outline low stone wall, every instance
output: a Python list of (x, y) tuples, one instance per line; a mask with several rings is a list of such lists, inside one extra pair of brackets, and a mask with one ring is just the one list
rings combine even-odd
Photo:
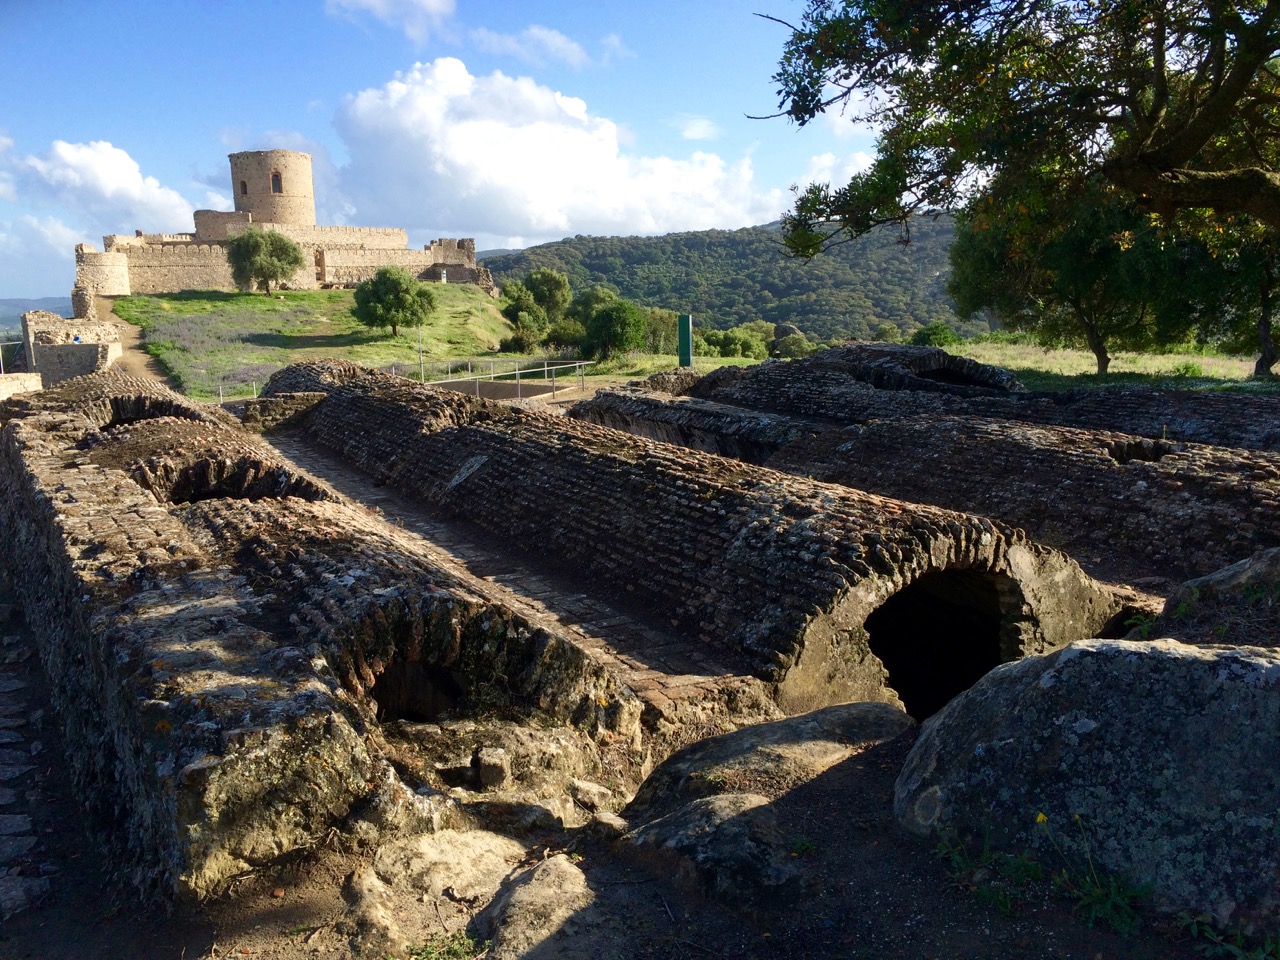
[(661, 444), (564, 417), (508, 408), (387, 376), (319, 362), (288, 368), (267, 384), (265, 395), (303, 390), (329, 393), (307, 418), (307, 433), (374, 477), (554, 561), (556, 567), (578, 571), (592, 583), (631, 591), (693, 642), (714, 643), (772, 685), (783, 708), (793, 712), (849, 699), (898, 699), (886, 681), (882, 659), (902, 661), (914, 608), (967, 611), (985, 654), (969, 656), (958, 639), (952, 649), (904, 658), (926, 661), (924, 683), (966, 683), (950, 657), (981, 674), (983, 656), (999, 662), (1096, 634), (1120, 610), (1117, 600), (1063, 555), (1031, 542), (1019, 531), (976, 517), (895, 501)]
[[(924, 386), (925, 379), (894, 385), (884, 378), (885, 390), (873, 385), (865, 363), (845, 362), (838, 348), (801, 360), (769, 362), (751, 367), (727, 367), (711, 372), (688, 388), (689, 396), (748, 409), (789, 414), (844, 425), (896, 417), (962, 415), (1118, 431), (1154, 439), (1280, 451), (1280, 396), (1130, 388), (1111, 388), (1044, 394), (1010, 392), (1005, 395), (958, 395), (941, 391), (938, 384)], [(936, 348), (912, 348), (942, 354)]]

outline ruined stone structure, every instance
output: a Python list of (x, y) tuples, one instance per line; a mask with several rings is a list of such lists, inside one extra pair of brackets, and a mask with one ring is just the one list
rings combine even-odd
[[(999, 402), (1035, 413), (1063, 413), (1050, 401), (959, 397), (965, 383), (881, 379), (883, 383), (908, 383), (908, 389), (881, 389), (844, 375), (838, 360), (824, 364), (770, 364), (753, 376), (716, 372), (709, 383), (683, 384), (684, 390), (749, 403), (757, 409), (633, 388), (603, 392), (573, 408), (573, 416), (669, 442), (760, 463), (796, 474), (906, 500), (991, 516), (1026, 529), (1036, 539), (1066, 551), (1087, 566), (1105, 557), (1111, 576), (1184, 578), (1201, 575), (1280, 543), (1280, 453), (1149, 438), (1132, 433), (966, 415), (964, 411)], [(1095, 399), (1073, 414), (1082, 419), (1123, 421), (1135, 409), (1138, 426), (1159, 419), (1173, 426), (1171, 437), (1191, 432), (1264, 442), (1276, 420), (1251, 421), (1261, 407), (1280, 409), (1274, 398), (1212, 397), (1188, 406), (1220, 405), (1218, 419), (1178, 419), (1179, 401), (1159, 407), (1162, 398), (1126, 390), (1114, 411)], [(761, 413), (759, 409), (797, 408), (808, 416)], [(1242, 416), (1230, 406), (1238, 401), (1256, 408)], [(968, 369), (968, 378), (992, 380)], [(957, 364), (952, 381), (966, 370)], [(839, 412), (851, 419), (841, 428)]]
[(105, 369), (121, 357), (122, 349), (118, 331), (113, 324), (86, 320), (69, 320), (57, 314), (46, 311), (30, 311), (22, 315), (22, 330), (27, 363), (40, 378), (41, 386), (46, 388), (62, 381)]
[[(548, 414), (512, 409), (335, 362), (288, 368), (272, 379), (258, 420), (301, 424), (303, 433), (437, 512), (503, 536), (593, 591), (615, 586), (667, 624), (664, 650), (621, 649), (552, 617), (303, 471), (216, 408), (193, 403), (158, 384), (106, 371), (0, 403), (0, 552), (32, 627), (64, 732), (72, 771), (122, 870), (142, 890), (165, 897), (217, 895), (233, 877), (308, 847), (352, 818), (450, 823), (454, 801), (438, 791), (405, 788), (389, 761), (379, 716), (536, 715), (596, 740), (603, 770), (632, 784), (693, 730), (720, 729), (850, 698), (889, 701), (925, 716), (995, 664), (1106, 631), (1123, 604), (1064, 556), (999, 523), (804, 480)], [(701, 665), (695, 676), (667, 665), (678, 658)]]
[(771, 361), (748, 367), (723, 367), (691, 383), (677, 379), (674, 389), (687, 395), (745, 409), (794, 415), (842, 425), (913, 414), (964, 415), (1117, 431), (1159, 440), (1189, 442), (1280, 452), (1280, 398), (1272, 396), (1138, 388), (1114, 388), (1043, 393), (1021, 391), (1007, 373), (979, 365), (936, 348), (875, 344), (852, 344), (823, 351), (803, 360)]
[(76, 247), (77, 274), (72, 299), (77, 317), (92, 318), (93, 297), (172, 292), (191, 289), (236, 290), (225, 255), (225, 241), (251, 226), (283, 233), (301, 246), (307, 262), (284, 286), (297, 290), (352, 285), (371, 277), (381, 267), (398, 264), (422, 280), (476, 284), (497, 293), (487, 269), (476, 264), (474, 239), (439, 239), (418, 250), (409, 250), (404, 229), (316, 225), (310, 154), (282, 150), (234, 153), (229, 156), (235, 211), (195, 210), (193, 233), (114, 235), (105, 237), (102, 252), (85, 243)]
[[(989, 521), (886, 499), (688, 451), (553, 415), (505, 407), (344, 365), (316, 363), (291, 366), (268, 381), (266, 396), (300, 392), (328, 394), (306, 415), (306, 433), (385, 483), (534, 551), (553, 551), (559, 568), (588, 575), (593, 583), (623, 584), (682, 632), (739, 659), (743, 669), (773, 685), (780, 705), (790, 712), (850, 699), (896, 699), (893, 662), (887, 689), (881, 660), (895, 661), (909, 674), (927, 656), (947, 658), (952, 667), (929, 675), (966, 686), (961, 674), (976, 663), (1008, 660), (1102, 630), (1119, 609), (1116, 601), (1063, 556)], [(972, 642), (987, 652), (975, 658), (962, 641), (941, 650), (905, 654), (906, 635), (929, 635), (905, 625), (924, 605), (973, 624)], [(918, 703), (907, 707), (926, 716), (955, 691), (920, 689)]]

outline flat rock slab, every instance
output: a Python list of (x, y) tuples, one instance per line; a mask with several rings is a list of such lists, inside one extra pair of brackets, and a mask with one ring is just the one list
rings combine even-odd
[(504, 887), (480, 921), (481, 928), (488, 926), (493, 943), (487, 953), (491, 960), (513, 960), (542, 955), (567, 960), (599, 955), (576, 951), (569, 922), (591, 906), (595, 898), (582, 871), (561, 853), (520, 874)]
[[(0, 782), (4, 782), (16, 779), (32, 769), (31, 764), (17, 764), (0, 762)], [(30, 759), (24, 755), (23, 759)]]
[(47, 895), (50, 889), (49, 880), (45, 878), (7, 876), (0, 878), (0, 918), (7, 920), (29, 907), (32, 903)]
[(12, 678), (0, 678), (0, 694), (12, 693), (26, 688), (27, 684), (23, 681)]
[(31, 818), (26, 815), (0, 815), (0, 836), (11, 836), (21, 834), (28, 834), (32, 832), (32, 825)]
[(37, 840), (32, 836), (0, 836), (0, 865), (6, 865), (30, 852), (36, 844)]

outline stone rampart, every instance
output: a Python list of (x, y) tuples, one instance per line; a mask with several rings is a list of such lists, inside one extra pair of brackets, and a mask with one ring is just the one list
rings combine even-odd
[[(903, 695), (912, 713), (923, 713), (967, 684), (995, 663), (1099, 633), (1120, 609), (1117, 600), (1060, 553), (1030, 542), (1021, 532), (972, 516), (909, 504), (669, 446), (564, 417), (510, 408), (379, 374), (355, 376), (350, 364), (331, 369), (322, 362), (288, 368), (269, 381), (265, 393), (327, 392), (307, 417), (307, 433), (381, 481), (536, 552), (598, 584), (622, 585), (691, 640), (715, 644), (773, 686), (783, 709), (795, 711), (852, 699), (897, 699), (893, 690), (910, 688), (918, 679), (930, 690)], [(944, 637), (937, 649), (915, 650), (911, 638)], [(930, 626), (916, 619), (936, 615), (952, 619)]]
[(97, 296), (128, 296), (131, 292), (128, 258), (121, 252), (98, 252), (90, 244), (79, 244), (75, 250), (76, 270), (75, 286)]
[[(383, 228), (348, 226), (329, 226), (305, 225), (259, 221), (256, 217), (251, 225), (260, 229), (278, 232), (290, 238), (300, 245), (316, 246), (328, 249), (349, 246), (377, 250), (406, 251), (408, 241), (406, 230), (399, 228)], [(236, 224), (228, 224), (228, 236), (234, 236), (246, 229)]]
[(228, 239), (229, 233), (237, 228), (241, 229), (254, 221), (251, 213), (238, 211), (234, 212), (207, 210), (195, 210), (193, 216), (195, 231), (193, 239), (198, 243), (222, 242)]
[(126, 255), (132, 292), (136, 294), (162, 293), (188, 289), (231, 290), (236, 289), (226, 257), (225, 247), (217, 244), (186, 244), (177, 245), (141, 246), (127, 249)]
[(29, 364), (39, 373), (46, 388), (64, 380), (105, 369), (120, 358), (122, 352), (118, 331), (114, 324), (77, 319), (68, 319), (47, 311), (30, 311), (22, 316), (24, 346)]

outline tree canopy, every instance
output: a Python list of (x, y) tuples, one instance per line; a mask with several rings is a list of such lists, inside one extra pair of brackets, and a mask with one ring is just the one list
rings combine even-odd
[(1005, 184), (1016, 185), (1020, 176), (1050, 173), (1065, 185), (1101, 177), (1168, 219), (1184, 208), (1208, 208), (1221, 215), (1239, 213), (1280, 229), (1280, 68), (1280, 0), (810, 0), (799, 23), (793, 27), (776, 75), (781, 111), (801, 125), (834, 108), (878, 130), (877, 156), (872, 166), (841, 187), (815, 183), (800, 192), (784, 223), (792, 252), (810, 256), (842, 236), (859, 235), (879, 224), (904, 223), (919, 210), (959, 208), (997, 172)]
[(273, 283), (277, 284), (293, 276), (306, 262), (302, 251), (294, 241), (277, 231), (265, 231), (256, 227), (249, 228), (226, 241), (226, 256), (232, 271), (233, 280), (242, 290), (260, 286), (269, 293)]
[[(950, 216), (924, 220), (917, 227), (912, 245), (899, 245), (895, 228), (884, 228), (833, 250), (831, 256), (803, 262), (786, 257), (778, 224), (741, 229), (685, 232), (650, 237), (575, 237), (484, 259), (500, 282), (525, 278), (542, 266), (567, 275), (577, 296), (565, 316), (583, 322), (581, 298), (594, 285), (610, 284), (616, 294), (603, 287), (607, 296), (617, 295), (645, 306), (691, 312), (699, 329), (727, 329), (758, 320), (792, 324), (817, 337), (868, 337), (880, 324), (891, 323), (905, 334), (932, 321), (962, 324), (951, 311), (944, 284), (953, 224)], [(967, 332), (987, 332), (986, 324), (963, 324)]]
[(356, 319), (369, 326), (381, 329), (390, 328), (392, 336), (397, 336), (400, 326), (413, 328), (425, 325), (435, 308), (435, 296), (428, 285), (415, 279), (406, 268), (398, 266), (381, 267), (373, 278), (363, 281), (356, 287), (352, 312)]

